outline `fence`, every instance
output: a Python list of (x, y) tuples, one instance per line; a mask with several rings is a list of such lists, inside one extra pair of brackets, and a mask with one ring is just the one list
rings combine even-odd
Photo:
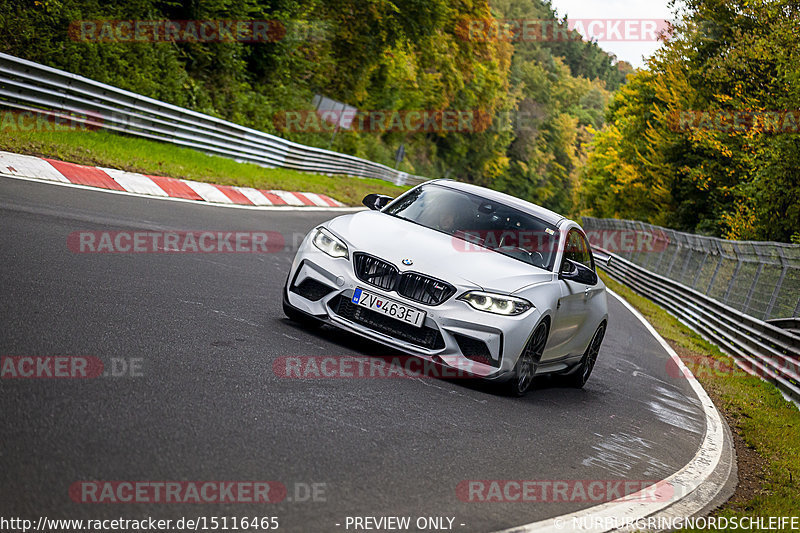
[[(800, 245), (765, 242), (733, 241), (685, 233), (634, 221), (583, 217), (583, 225), (591, 240), (593, 232), (599, 235), (646, 235), (647, 239), (627, 239), (645, 244), (640, 246), (619, 246), (619, 242), (611, 242), (618, 247), (610, 250), (651, 272), (677, 282), (709, 298), (749, 316), (763, 320), (792, 318), (800, 316)], [(607, 243), (594, 241), (593, 243), (607, 249), (614, 247), (602, 245)]]
[(143, 96), (53, 68), (0, 53), (0, 106), (35, 112), (56, 112), (77, 122), (108, 130), (196, 149), (206, 153), (273, 168), (277, 167), (321, 174), (376, 178), (400, 185), (413, 185), (423, 182), (425, 178), (397, 171), (387, 166), (344, 154), (291, 142), (269, 134), (241, 126), (224, 120)]
[(616, 254), (612, 254), (612, 260), (602, 267), (614, 278), (663, 307), (732, 356), (742, 368), (774, 384), (800, 406), (800, 336), (777, 326), (742, 313), (682, 284), (650, 271)]

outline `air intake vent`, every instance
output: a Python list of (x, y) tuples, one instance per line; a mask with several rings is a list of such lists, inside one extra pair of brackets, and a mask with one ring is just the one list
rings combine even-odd
[(483, 341), (462, 335), (458, 334), (453, 334), (463, 355), (469, 359), (495, 367), (499, 367), (500, 362), (493, 359), (488, 347)]
[(311, 301), (318, 301), (335, 290), (335, 289), (312, 278), (306, 278), (299, 284), (291, 288), (291, 291)]
[(338, 315), (376, 331), (406, 342), (437, 351), (445, 347), (444, 339), (438, 329), (427, 326), (417, 327), (402, 322), (354, 304), (347, 297), (340, 295), (333, 298), (328, 304), (332, 311)]

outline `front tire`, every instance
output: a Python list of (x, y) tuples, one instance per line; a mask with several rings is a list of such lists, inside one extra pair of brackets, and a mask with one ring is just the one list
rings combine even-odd
[(583, 388), (590, 376), (595, 365), (604, 336), (606, 328), (605, 322), (603, 322), (596, 331), (581, 361), (577, 370), (566, 378), (566, 385), (575, 388)]
[(549, 330), (547, 322), (543, 322), (537, 326), (519, 358), (514, 368), (512, 378), (506, 383), (506, 390), (511, 396), (520, 397), (524, 396), (529, 390), (534, 378), (536, 371), (547, 341)]

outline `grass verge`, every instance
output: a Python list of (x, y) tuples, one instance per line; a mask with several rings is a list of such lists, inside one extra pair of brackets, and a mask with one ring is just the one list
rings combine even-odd
[(0, 150), (22, 154), (51, 158), (79, 164), (103, 166), (151, 175), (164, 176), (227, 185), (245, 186), (260, 189), (271, 189), (304, 192), (322, 193), (351, 206), (361, 205), (362, 198), (371, 192), (396, 196), (408, 189), (377, 179), (358, 178), (339, 176), (326, 176), (285, 169), (269, 169), (253, 164), (237, 162), (226, 158), (211, 156), (195, 150), (149, 140), (114, 134), (104, 131), (73, 130), (63, 131), (46, 130), (12, 131), (4, 130), (0, 138)]
[[(739, 369), (731, 358), (684, 325), (662, 308), (602, 273), (602, 278), (608, 287), (624, 298), (639, 310), (676, 351), (705, 389), (727, 421), (734, 435), (739, 473), (739, 485), (733, 497), (712, 515), (721, 517), (791, 517), (800, 514), (800, 411), (790, 402), (784, 399), (776, 387)], [(700, 531), (686, 528), (682, 531)]]

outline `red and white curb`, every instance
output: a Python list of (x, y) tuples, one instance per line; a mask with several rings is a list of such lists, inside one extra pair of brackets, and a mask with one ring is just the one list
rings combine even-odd
[(323, 194), (305, 192), (291, 192), (222, 185), (165, 177), (153, 176), (113, 169), (80, 165), (51, 159), (22, 155), (0, 151), (0, 175), (78, 185), (146, 196), (178, 199), (232, 206), (267, 207), (281, 206), (292, 207), (308, 207), (339, 208), (346, 206), (342, 203)]

